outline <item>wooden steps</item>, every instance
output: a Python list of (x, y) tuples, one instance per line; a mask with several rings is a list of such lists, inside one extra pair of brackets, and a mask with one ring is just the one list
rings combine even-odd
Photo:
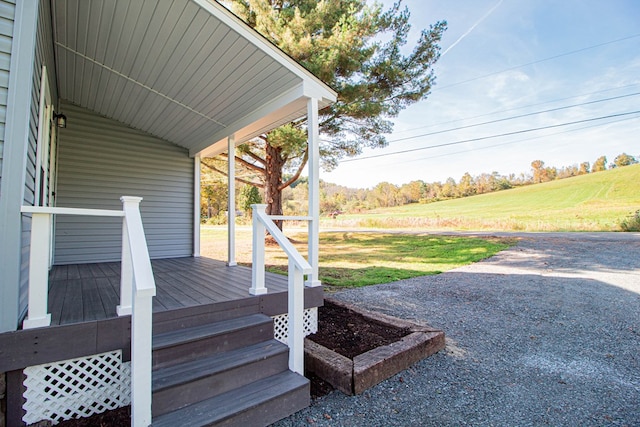
[(223, 394), (191, 405), (176, 411), (154, 418), (153, 427), (196, 426), (266, 426), (308, 406), (309, 402), (309, 382), (303, 377), (288, 370), (279, 374), (272, 376)]
[(166, 327), (153, 337), (153, 400), (152, 409), (154, 426), (214, 426), (225, 425), (264, 426), (283, 418), (309, 405), (309, 383), (307, 379), (288, 370), (288, 347), (273, 339), (273, 320), (266, 315), (255, 313), (196, 325), (185, 328), (183, 323), (177, 324), (175, 330)]
[(273, 327), (272, 320), (267, 316), (260, 314), (252, 314), (252, 315), (186, 328), (154, 335), (153, 340), (153, 367), (158, 368), (192, 360), (212, 354), (233, 350), (244, 346), (253, 344), (273, 337)]

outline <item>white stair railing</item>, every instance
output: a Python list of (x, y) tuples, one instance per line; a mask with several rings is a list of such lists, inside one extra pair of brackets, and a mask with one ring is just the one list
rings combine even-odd
[(267, 292), (265, 285), (265, 230), (268, 231), (288, 256), (288, 325), (289, 369), (304, 376), (304, 276), (312, 274), (313, 270), (310, 264), (302, 256), (266, 213), (266, 205), (260, 205), (252, 205), (253, 211), (253, 246), (252, 269), (252, 286), (249, 292), (254, 295), (261, 295)]
[(29, 276), (28, 314), (23, 323), (23, 329), (50, 326), (51, 316), (47, 311), (48, 299), (48, 273), (51, 250), (50, 243), (52, 215), (67, 215), (113, 217), (123, 217), (122, 265), (120, 303), (117, 309), (119, 315), (131, 315), (131, 386), (132, 426), (147, 426), (151, 424), (152, 308), (152, 299), (156, 292), (154, 279), (139, 208), (140, 197), (122, 196), (121, 200), (123, 204), (123, 211), (51, 207), (23, 206), (20, 212), (32, 214), (30, 265)]

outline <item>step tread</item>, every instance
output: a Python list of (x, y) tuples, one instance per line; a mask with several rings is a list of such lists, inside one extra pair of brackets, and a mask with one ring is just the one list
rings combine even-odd
[(161, 333), (153, 336), (153, 341), (152, 345), (154, 350), (170, 347), (175, 345), (192, 341), (196, 341), (203, 338), (219, 335), (246, 328), (272, 322), (271, 318), (263, 314), (254, 314), (227, 320), (219, 321), (189, 328), (173, 331)]
[(185, 383), (191, 382), (197, 379), (218, 374), (222, 372), (265, 359), (288, 351), (288, 347), (276, 340), (273, 339), (226, 352), (215, 354), (211, 356), (163, 368), (156, 369), (153, 373), (153, 380), (152, 387), (154, 392), (156, 392)]
[(154, 427), (182, 425), (198, 426), (211, 425), (246, 411), (252, 408), (304, 387), (309, 383), (305, 377), (289, 371), (281, 373), (252, 383), (220, 395), (191, 405), (173, 412), (154, 418), (153, 423)]

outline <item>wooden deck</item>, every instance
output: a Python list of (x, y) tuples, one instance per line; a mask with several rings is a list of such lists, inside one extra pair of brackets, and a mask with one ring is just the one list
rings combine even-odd
[[(242, 299), (254, 297), (248, 293), (251, 285), (251, 268), (239, 266), (229, 267), (224, 262), (202, 257), (196, 257), (152, 260), (152, 266), (156, 283), (157, 293), (153, 303), (154, 314), (183, 308)], [(120, 283), (120, 262), (54, 266), (50, 273), (49, 309), (52, 325), (60, 325), (108, 319), (117, 317), (116, 307), (119, 303)], [(287, 289), (287, 277), (266, 272), (266, 283), (269, 293), (285, 293)]]

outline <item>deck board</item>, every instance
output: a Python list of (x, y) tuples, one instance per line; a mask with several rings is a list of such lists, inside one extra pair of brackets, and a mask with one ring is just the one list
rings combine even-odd
[[(251, 269), (243, 266), (230, 267), (221, 261), (203, 257), (195, 257), (152, 260), (152, 266), (156, 283), (156, 296), (153, 302), (153, 312), (160, 312), (201, 305), (250, 298), (249, 289), (251, 285)], [(52, 325), (66, 324), (113, 318), (117, 316), (116, 308), (119, 303), (120, 283), (120, 263), (115, 262), (88, 264), (54, 266), (50, 273), (49, 311), (52, 316)], [(269, 293), (287, 292), (287, 277), (266, 272), (266, 283)]]
[(106, 314), (102, 303), (95, 278), (85, 278), (82, 282), (83, 318), (85, 320), (97, 320), (106, 318)]
[(62, 310), (60, 320), (61, 324), (77, 323), (80, 322), (85, 321), (83, 314), (83, 304), (82, 281), (79, 279), (72, 279), (67, 281), (67, 285), (64, 294), (62, 304)]
[(104, 318), (108, 318), (112, 317), (116, 315), (116, 308), (119, 303), (118, 294), (112, 284), (110, 278), (106, 277), (100, 277), (96, 279), (96, 284), (103, 310), (104, 314)]

